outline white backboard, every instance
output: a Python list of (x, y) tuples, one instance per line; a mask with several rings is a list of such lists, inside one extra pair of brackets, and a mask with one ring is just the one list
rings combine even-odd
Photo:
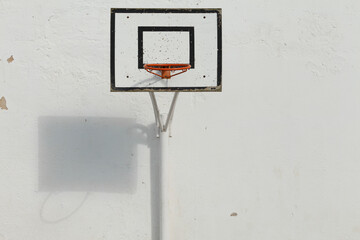
[[(222, 54), (221, 27), (221, 9), (111, 9), (111, 91), (221, 91)], [(144, 68), (144, 64), (160, 64), (173, 63), (190, 64), (191, 68), (186, 72), (168, 79), (163, 79), (147, 72)]]

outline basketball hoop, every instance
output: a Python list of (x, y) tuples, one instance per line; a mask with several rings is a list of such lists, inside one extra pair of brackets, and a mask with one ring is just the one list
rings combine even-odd
[[(111, 92), (149, 92), (154, 113), (156, 128), (156, 135), (159, 139), (158, 163), (159, 163), (157, 182), (158, 182), (158, 211), (156, 211), (157, 224), (154, 230), (158, 233), (157, 240), (168, 240), (176, 238), (175, 226), (172, 220), (180, 210), (176, 209), (177, 203), (172, 194), (172, 189), (177, 186), (171, 183), (173, 169), (172, 160), (168, 157), (169, 139), (172, 135), (172, 124), (178, 99), (180, 92), (222, 92), (222, 9), (214, 8), (112, 8), (110, 22), (110, 80)], [(161, 94), (161, 103), (171, 99), (165, 92), (174, 92), (169, 109), (160, 109), (155, 94)], [(191, 69), (189, 73), (174, 79), (171, 78), (186, 72)], [(155, 143), (151, 137), (147, 136), (151, 141)], [(146, 72), (153, 74), (149, 76)]]
[[(151, 73), (160, 77), (163, 79), (169, 79), (174, 76), (181, 74), (185, 72), (192, 67), (188, 64), (145, 64), (144, 67), (147, 72)], [(160, 71), (161, 71), (161, 75), (157, 73), (153, 72), (153, 70)], [(175, 71), (182, 71), (172, 75), (170, 73)]]

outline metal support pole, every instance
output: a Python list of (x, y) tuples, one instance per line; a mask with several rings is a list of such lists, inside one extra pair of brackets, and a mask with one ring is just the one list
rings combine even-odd
[[(165, 115), (164, 119), (161, 118), (155, 95), (153, 92), (149, 92), (152, 103), (155, 117), (156, 123), (157, 129), (158, 127), (158, 132), (157, 137), (159, 137), (160, 132), (167, 132), (167, 130), (171, 128), (171, 124), (173, 119), (175, 108), (176, 103), (179, 93), (180, 92), (175, 92), (168, 114)], [(171, 132), (169, 135), (171, 136)], [(162, 123), (164, 123), (165, 121), (165, 124)]]
[[(171, 215), (173, 211), (171, 201), (172, 203), (170, 191), (171, 189), (170, 185), (171, 181), (171, 176), (169, 164), (168, 153), (168, 148), (171, 125), (174, 114), (176, 102), (179, 94), (179, 92), (175, 92), (168, 114), (161, 114), (160, 116), (159, 110), (155, 96), (154, 92), (150, 92), (150, 96), (153, 106), (157, 129), (157, 137), (160, 137), (160, 187), (160, 200), (161, 204), (160, 213), (160, 240), (171, 240), (171, 236), (170, 236), (172, 224), (171, 223)], [(169, 128), (169, 132), (167, 131)]]
[[(160, 200), (161, 204), (160, 211), (160, 240), (171, 240), (170, 232), (171, 234), (171, 223), (170, 225), (171, 216), (170, 218), (171, 212), (170, 196), (169, 191), (170, 190), (169, 183), (170, 183), (169, 178), (168, 146), (169, 142), (169, 134), (165, 131), (160, 132), (160, 150), (161, 154), (160, 165)], [(164, 121), (166, 118), (166, 114), (162, 114), (161, 116)]]
[(164, 127), (164, 131), (166, 132), (169, 127), (169, 135), (171, 138), (171, 125), (174, 113), (176, 103), (179, 93), (180, 92), (175, 92), (171, 105), (168, 116), (167, 117), (166, 123)]
[(160, 133), (162, 130), (162, 118), (161, 120), (159, 110), (156, 99), (154, 92), (149, 92), (152, 103), (155, 117), (155, 118), (157, 130), (157, 137), (160, 137)]

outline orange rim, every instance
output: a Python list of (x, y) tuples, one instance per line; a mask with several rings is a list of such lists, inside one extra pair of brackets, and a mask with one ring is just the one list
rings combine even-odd
[[(169, 79), (174, 76), (181, 74), (185, 72), (192, 67), (188, 64), (145, 64), (144, 67), (146, 71), (150, 73), (160, 77), (163, 79)], [(161, 75), (154, 72), (152, 70), (161, 71)], [(174, 71), (181, 71), (181, 72), (171, 75), (171, 71), (172, 73)]]
[(190, 69), (191, 67), (191, 65), (187, 64), (145, 64), (144, 67), (145, 69), (156, 70), (162, 71), (163, 70), (168, 70), (170, 69), (172, 71), (179, 70)]

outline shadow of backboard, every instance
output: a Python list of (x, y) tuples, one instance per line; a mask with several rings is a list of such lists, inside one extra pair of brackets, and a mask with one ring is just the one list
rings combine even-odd
[(137, 174), (137, 161), (136, 157), (137, 145), (143, 143), (146, 137), (139, 126), (132, 119), (112, 118), (82, 117), (57, 117), (45, 116), (39, 118), (39, 191), (49, 192), (60, 191), (74, 191), (121, 192), (132, 193), (136, 190)]

